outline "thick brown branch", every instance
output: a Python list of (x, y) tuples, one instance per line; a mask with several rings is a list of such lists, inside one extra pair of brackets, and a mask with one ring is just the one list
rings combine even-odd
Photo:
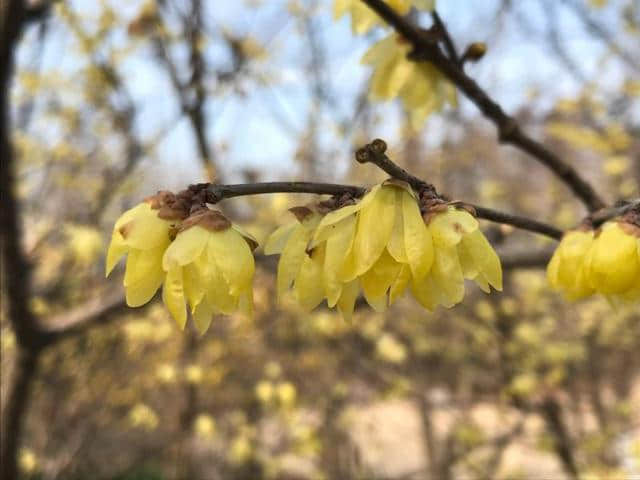
[(500, 141), (514, 146), (531, 155), (555, 173), (592, 212), (606, 205), (589, 183), (581, 177), (577, 171), (545, 146), (522, 132), (516, 120), (505, 113), (500, 105), (495, 101), (470, 77), (440, 49), (436, 40), (430, 35), (415, 26), (407, 19), (399, 15), (382, 0), (362, 0), (407, 40), (411, 42), (413, 49), (411, 56), (414, 60), (431, 62), (477, 106), (486, 118), (490, 119), (498, 130)]

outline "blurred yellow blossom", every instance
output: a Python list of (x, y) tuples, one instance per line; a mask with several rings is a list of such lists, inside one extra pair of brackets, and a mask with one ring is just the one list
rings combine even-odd
[[(351, 24), (353, 32), (357, 34), (363, 34), (367, 32), (375, 26), (385, 24), (382, 20), (373, 10), (360, 0), (334, 0), (333, 7), (334, 18), (337, 19), (347, 14), (351, 15)], [(406, 15), (412, 6), (424, 10), (432, 10), (434, 7), (435, 0), (387, 0), (387, 4), (398, 13), (402, 15)]]
[(411, 46), (396, 33), (389, 35), (372, 46), (365, 54), (362, 59), (363, 64), (371, 65), (374, 70), (372, 77), (369, 97), (374, 100), (389, 100), (398, 97), (402, 100), (405, 110), (409, 113), (411, 124), (416, 129), (422, 126), (428, 115), (435, 111), (441, 111), (447, 102), (453, 106), (457, 106), (457, 98), (456, 89), (436, 67), (429, 63), (410, 61), (407, 57)]
[(142, 428), (149, 431), (154, 430), (157, 428), (159, 421), (155, 412), (148, 406), (142, 403), (138, 403), (129, 411), (129, 420), (132, 426)]

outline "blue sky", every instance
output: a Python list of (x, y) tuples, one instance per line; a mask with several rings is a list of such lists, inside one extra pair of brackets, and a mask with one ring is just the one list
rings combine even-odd
[[(305, 129), (310, 109), (310, 91), (303, 68), (308, 60), (308, 51), (304, 37), (297, 32), (296, 21), (287, 14), (286, 1), (268, 0), (256, 7), (250, 2), (208, 2), (207, 23), (214, 36), (205, 49), (212, 66), (223, 67), (229, 58), (216, 39), (223, 28), (238, 34), (254, 36), (269, 52), (268, 59), (250, 66), (255, 72), (278, 80), (268, 85), (245, 84), (245, 96), (229, 92), (211, 98), (207, 106), (209, 122), (208, 139), (216, 151), (226, 177), (237, 181), (243, 168), (253, 168), (263, 171), (266, 179), (304, 177), (303, 172), (296, 171), (293, 159), (299, 135)], [(546, 27), (545, 2), (538, 0), (519, 0), (514, 10), (518, 14), (502, 19), (496, 14), (501, 1), (440, 0), (438, 9), (460, 48), (472, 41), (486, 41), (489, 45), (488, 55), (478, 64), (467, 69), (509, 112), (529, 101), (532, 88), (543, 90), (545, 94), (533, 104), (539, 109), (549, 108), (557, 97), (574, 95), (580, 85), (549, 53), (547, 45), (536, 42)], [(179, 112), (166, 74), (159, 68), (149, 49), (142, 46), (120, 68), (139, 109), (136, 129), (144, 137), (151, 137), (170, 126), (149, 163), (154, 167), (140, 170), (142, 184), (170, 183), (167, 187), (175, 188), (202, 179), (193, 137), (186, 119), (176, 122)], [(313, 21), (327, 51), (326, 76), (337, 101), (330, 114), (325, 110), (318, 119), (321, 126), (321, 144), (330, 150), (340, 152), (329, 175), (340, 176), (350, 159), (351, 141), (335, 135), (335, 117), (346, 119), (369, 71), (358, 62), (363, 52), (384, 32), (380, 30), (364, 37), (352, 36), (348, 16), (336, 21), (331, 18), (331, 1), (319, 1)], [(547, 1), (554, 9), (563, 45), (588, 79), (605, 72), (612, 88), (622, 82), (621, 70), (611, 63), (600, 65), (604, 52), (603, 45), (585, 33), (581, 24), (571, 12)], [(85, 62), (70, 34), (62, 32), (49, 43), (45, 52), (44, 69), (72, 72)], [(385, 119), (376, 126), (374, 133), (393, 142), (399, 129), (397, 104), (389, 103), (377, 109)], [(99, 2), (87, 0), (73, 0), (72, 7), (88, 19), (97, 14)], [(433, 143), (446, 134), (447, 123), (436, 119), (429, 121), (425, 134)], [(139, 3), (111, 0), (124, 20), (135, 16)], [(618, 28), (613, 9), (599, 10), (599, 20), (613, 29)], [(474, 106), (462, 99), (460, 108), (464, 115), (478, 115)], [(125, 44), (128, 40), (123, 30), (112, 37), (113, 44)]]

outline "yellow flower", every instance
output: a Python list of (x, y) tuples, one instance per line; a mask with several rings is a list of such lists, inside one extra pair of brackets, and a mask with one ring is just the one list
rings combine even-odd
[(257, 244), (250, 236), (231, 223), (219, 211), (205, 210), (192, 215), (184, 221), (178, 234), (163, 256), (162, 267), (167, 272), (163, 288), (163, 301), (181, 328), (185, 326), (187, 317), (186, 304), (189, 304), (196, 326), (201, 333), (207, 330), (215, 313), (230, 314), (238, 310), (251, 315), (253, 306), (252, 291), (252, 283), (255, 267), (252, 250)]
[(433, 238), (434, 250), (433, 266), (428, 275), (421, 279), (411, 277), (411, 289), (414, 296), (426, 309), (432, 311), (439, 305), (450, 307), (460, 302), (464, 296), (464, 279), (471, 279), (485, 292), (490, 293), (490, 284), (497, 290), (502, 290), (502, 272), (499, 258), (486, 238), (480, 230), (477, 220), (467, 211), (448, 206), (445, 211), (433, 213), (427, 216), (429, 221), (428, 228)]
[[(373, 27), (384, 23), (380, 17), (369, 7), (360, 0), (334, 0), (333, 10), (335, 20), (346, 14), (350, 14), (352, 19), (352, 29), (355, 34), (363, 34), (369, 31)], [(407, 14), (410, 8), (414, 6), (423, 10), (432, 10), (434, 7), (434, 0), (387, 0), (386, 3), (398, 13), (402, 15)]]
[(265, 248), (267, 254), (282, 253), (278, 273), (279, 296), (294, 282), (294, 291), (299, 304), (311, 310), (325, 298), (329, 307), (337, 306), (346, 320), (351, 318), (357, 296), (361, 288), (368, 303), (376, 310), (383, 310), (405, 291), (411, 274), (420, 279), (427, 274), (433, 261), (433, 251), (431, 237), (422, 219), (415, 196), (408, 185), (394, 180), (374, 187), (358, 203), (340, 208), (323, 216), (308, 209), (297, 209), (299, 222), (281, 227), (270, 237)]
[(585, 261), (588, 281), (595, 290), (606, 295), (615, 295), (626, 300), (633, 300), (640, 299), (640, 227), (621, 221), (611, 221), (605, 223), (596, 237)]
[(593, 231), (581, 231), (577, 230), (566, 233), (557, 247), (547, 268), (547, 278), (553, 288), (562, 292), (570, 300), (575, 300), (586, 297), (595, 292), (587, 277), (587, 270), (585, 266), (585, 259), (594, 242), (594, 236)]
[(400, 97), (406, 110), (410, 115), (411, 123), (414, 128), (421, 127), (428, 115), (435, 111), (441, 111), (447, 102), (453, 106), (457, 105), (456, 88), (440, 72), (436, 67), (429, 63), (410, 61), (407, 56), (411, 48), (410, 44), (394, 33), (389, 35), (372, 46), (365, 54), (362, 59), (363, 63), (373, 66), (374, 72), (371, 80), (370, 95), (371, 100), (390, 100), (396, 97)]
[(162, 267), (162, 258), (165, 251), (171, 242), (171, 231), (180, 221), (185, 216), (182, 210), (174, 207), (173, 203), (175, 196), (169, 192), (160, 192), (156, 195), (148, 198), (142, 203), (127, 211), (116, 221), (106, 259), (106, 275), (108, 276), (123, 255), (127, 254), (126, 270), (124, 280), (127, 304), (132, 307), (143, 305), (151, 299), (164, 280), (164, 273)]

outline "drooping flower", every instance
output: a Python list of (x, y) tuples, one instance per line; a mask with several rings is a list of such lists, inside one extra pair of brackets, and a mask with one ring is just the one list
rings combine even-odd
[(223, 216), (220, 212), (212, 210), (202, 210), (193, 214), (183, 222), (175, 239), (163, 255), (162, 266), (166, 274), (163, 288), (163, 300), (173, 317), (182, 329), (186, 325), (188, 304), (199, 332), (206, 331), (215, 313), (230, 314), (238, 310), (251, 316), (253, 307), (252, 284), (255, 267), (252, 251), (257, 245), (254, 239)]
[(411, 48), (410, 44), (397, 34), (393, 33), (373, 45), (362, 58), (362, 62), (373, 67), (374, 71), (371, 81), (370, 96), (371, 100), (390, 100), (398, 97), (402, 100), (405, 110), (409, 113), (412, 126), (417, 129), (423, 124), (428, 115), (435, 111), (441, 111), (447, 103), (457, 106), (457, 98), (455, 86), (431, 63), (410, 61), (407, 56)]
[(602, 226), (591, 247), (585, 259), (586, 276), (592, 288), (600, 293), (626, 300), (632, 301), (640, 299), (640, 227), (624, 221), (609, 221)]
[(433, 260), (431, 237), (421, 217), (415, 196), (407, 184), (395, 180), (374, 187), (357, 203), (339, 208), (323, 216), (308, 209), (297, 212), (299, 222), (281, 227), (270, 238), (265, 248), (266, 254), (281, 253), (278, 275), (278, 282), (280, 295), (293, 283), (296, 297), (299, 303), (308, 309), (315, 308), (325, 297), (330, 308), (336, 306), (347, 320), (351, 317), (356, 300), (361, 288), (368, 303), (376, 310), (383, 310), (405, 291), (411, 274), (421, 278), (427, 274)]
[(479, 228), (478, 222), (470, 212), (452, 206), (440, 207), (425, 215), (428, 222), (428, 228), (433, 238), (434, 250), (433, 266), (428, 275), (421, 279), (411, 277), (411, 291), (422, 306), (431, 311), (439, 305), (451, 307), (462, 300), (465, 292), (464, 279), (471, 279), (485, 292), (490, 293), (490, 286), (497, 290), (502, 291), (502, 271), (499, 257)]
[(127, 255), (126, 268), (124, 280), (127, 305), (134, 307), (143, 305), (151, 299), (164, 280), (164, 272), (162, 268), (162, 258), (171, 241), (172, 232), (186, 215), (184, 210), (171, 192), (160, 192), (156, 195), (148, 198), (143, 202), (122, 214), (115, 224), (106, 259), (106, 275), (108, 276), (123, 255)]
[[(337, 19), (346, 14), (351, 14), (351, 24), (353, 32), (357, 34), (363, 34), (367, 32), (375, 26), (384, 24), (383, 20), (369, 7), (365, 3), (360, 0), (334, 0), (333, 8), (334, 18)], [(416, 7), (423, 10), (432, 10), (434, 7), (434, 0), (388, 0), (387, 4), (399, 14), (403, 15), (407, 14), (412, 6)]]
[(568, 300), (575, 300), (587, 297), (595, 292), (587, 276), (585, 260), (594, 242), (594, 233), (591, 229), (586, 231), (578, 230), (566, 232), (555, 251), (547, 268), (547, 277), (549, 282), (554, 289), (562, 292)]

